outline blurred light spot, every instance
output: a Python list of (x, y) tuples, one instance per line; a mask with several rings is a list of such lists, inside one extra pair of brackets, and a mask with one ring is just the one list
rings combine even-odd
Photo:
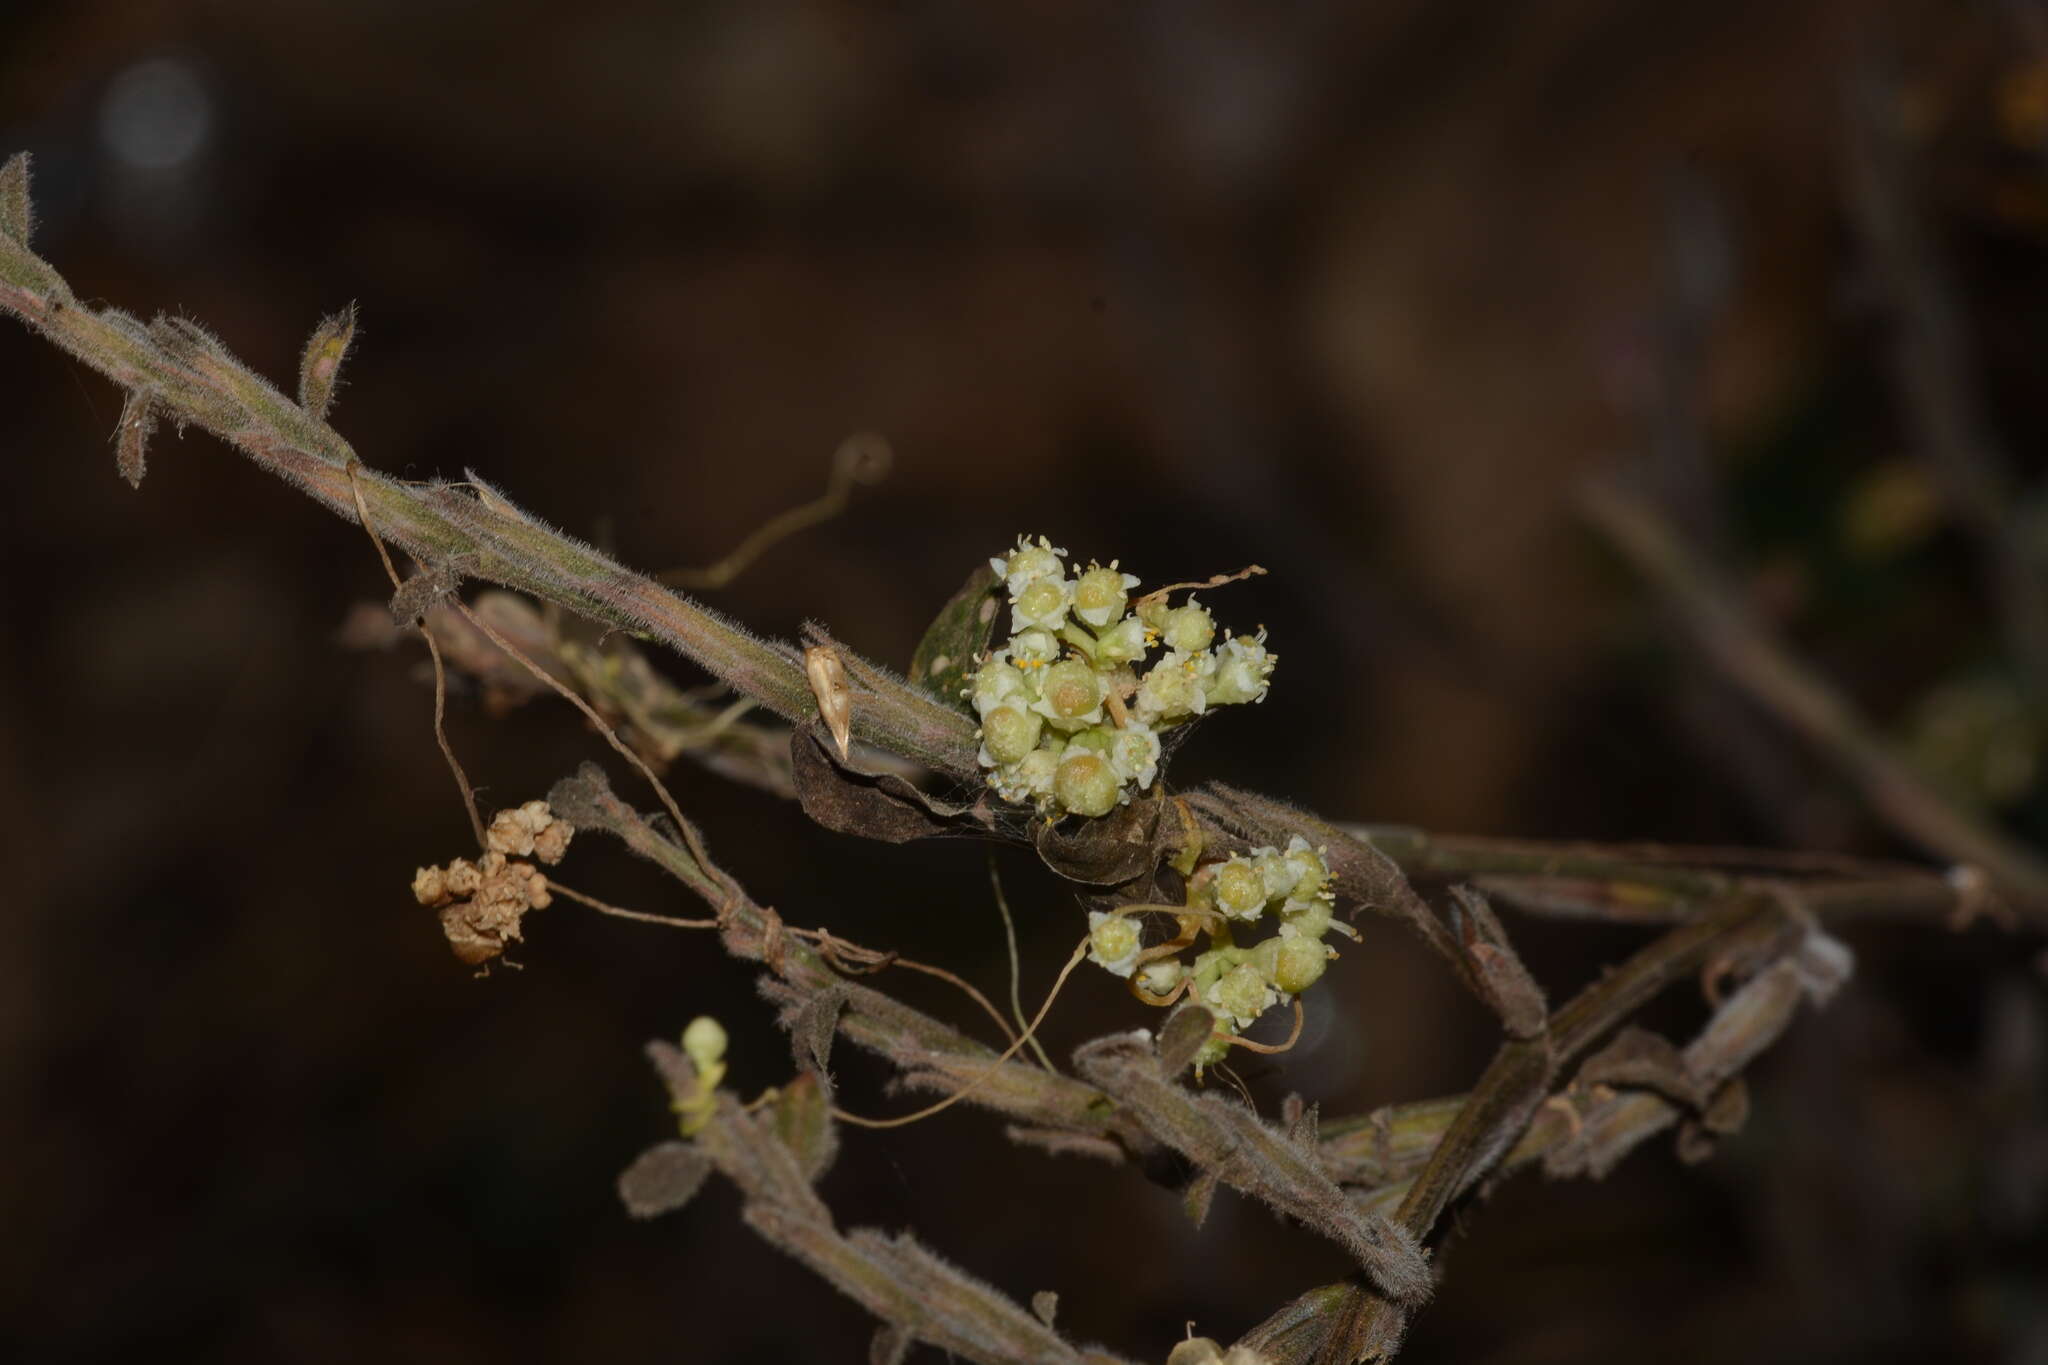
[(100, 135), (112, 155), (133, 169), (151, 171), (171, 170), (190, 160), (203, 146), (211, 129), (213, 108), (202, 83), (189, 63), (169, 57), (140, 62), (120, 74), (109, 87), (100, 108)]

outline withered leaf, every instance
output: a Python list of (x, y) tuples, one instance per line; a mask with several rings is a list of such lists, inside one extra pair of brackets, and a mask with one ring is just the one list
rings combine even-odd
[(796, 1065), (801, 1069), (827, 1074), (830, 1054), (840, 1014), (849, 998), (844, 984), (826, 987), (811, 996), (787, 1019)]
[(1036, 821), (1032, 829), (1033, 843), (1043, 862), (1063, 878), (1088, 885), (1115, 886), (1134, 880), (1156, 865), (1161, 853), (1156, 846), (1164, 789), (1159, 786), (1100, 818), (1071, 818), (1052, 823)]
[(1729, 1079), (1714, 1095), (1701, 1115), (1701, 1121), (1708, 1131), (1725, 1136), (1739, 1132), (1746, 1122), (1750, 1111), (1750, 1099), (1744, 1078), (1738, 1075)]
[(1214, 1027), (1214, 1017), (1204, 1006), (1185, 1001), (1173, 1011), (1160, 1029), (1156, 1046), (1163, 1075), (1169, 1079), (1177, 1077), (1191, 1065), (1197, 1052), (1208, 1042)]
[(407, 578), (394, 593), (388, 604), (393, 620), (403, 627), (415, 626), (439, 600), (459, 590), (462, 576), (453, 560), (423, 569)]
[(622, 1202), (630, 1216), (642, 1219), (652, 1218), (682, 1207), (695, 1195), (712, 1168), (711, 1163), (690, 1143), (668, 1140), (642, 1152), (618, 1178), (617, 1189)]
[(976, 668), (979, 655), (986, 649), (1002, 606), (1001, 581), (987, 562), (981, 562), (937, 614), (913, 653), (907, 679), (954, 709), (972, 715), (972, 709), (962, 694)]
[(1707, 1100), (1701, 1081), (1682, 1051), (1664, 1037), (1634, 1025), (1624, 1028), (1612, 1042), (1584, 1062), (1577, 1077), (1585, 1085), (1601, 1084), (1651, 1090), (1690, 1110), (1703, 1108)]
[(1459, 932), (1462, 950), (1477, 993), (1496, 1011), (1510, 1037), (1532, 1040), (1543, 1032), (1549, 1015), (1545, 995), (1507, 940), (1505, 930), (1482, 894), (1470, 886), (1452, 887), (1452, 894), (1457, 910), (1454, 923)]
[(815, 724), (796, 729), (791, 736), (792, 775), (799, 803), (807, 816), (826, 829), (890, 843), (903, 843), (930, 837), (986, 835), (991, 823), (984, 805), (955, 806), (932, 799), (896, 773), (867, 773), (839, 760), (823, 727)]
[(1033, 1295), (1031, 1302), (1032, 1312), (1048, 1327), (1054, 1327), (1058, 1303), (1058, 1294), (1053, 1291), (1039, 1291)]

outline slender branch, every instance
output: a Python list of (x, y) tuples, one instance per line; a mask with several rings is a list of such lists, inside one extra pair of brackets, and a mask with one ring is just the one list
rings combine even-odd
[(1607, 486), (1594, 485), (1583, 500), (1588, 515), (1630, 562), (1669, 598), (1701, 648), (1726, 675), (1839, 766), (1879, 814), (1907, 837), (1943, 858), (1980, 867), (2036, 924), (2048, 924), (2048, 862), (1947, 799), (1911, 770), (1881, 742), (1847, 699), (1779, 646), (1744, 610), (1732, 590), (1692, 555), (1646, 505)]
[[(733, 622), (520, 511), (505, 496), (473, 479), (467, 485), (408, 483), (364, 469), (355, 481), (380, 533), (425, 565), (452, 565), (465, 575), (518, 588), (617, 627), (648, 633), (786, 719), (802, 723), (817, 711), (799, 656), (789, 647), (759, 640)], [(0, 307), (129, 391), (145, 395), (154, 406), (214, 433), (348, 520), (358, 519), (349, 466), (357, 459), (345, 439), (251, 372), (201, 329), (167, 318), (148, 326), (125, 314), (83, 306), (58, 273), (7, 232), (0, 232)], [(869, 686), (854, 706), (855, 731), (860, 737), (959, 778), (976, 776), (972, 727), (965, 717), (876, 668), (868, 670)]]

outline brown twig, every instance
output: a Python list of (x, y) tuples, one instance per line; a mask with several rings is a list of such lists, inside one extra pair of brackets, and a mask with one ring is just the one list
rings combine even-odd
[(1755, 700), (1814, 745), (1855, 783), (1873, 809), (1904, 835), (1940, 857), (1982, 868), (2035, 924), (2048, 924), (2048, 862), (1952, 803), (1912, 771), (1878, 739), (1847, 699), (1774, 642), (1741, 606), (1735, 594), (1689, 552), (1647, 505), (1608, 486), (1597, 484), (1588, 488), (1582, 503), (1588, 516), (1635, 568), (1667, 596), (1696, 641), (1720, 670)]

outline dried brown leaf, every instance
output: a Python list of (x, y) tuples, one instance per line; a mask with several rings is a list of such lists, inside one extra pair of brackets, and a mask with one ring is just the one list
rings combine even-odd
[(984, 805), (957, 806), (934, 800), (896, 773), (868, 773), (838, 759), (831, 738), (817, 725), (796, 728), (790, 739), (793, 778), (800, 806), (813, 821), (830, 830), (889, 843), (903, 843), (931, 837), (986, 835), (991, 825)]
[(1209, 1040), (1214, 1028), (1214, 1017), (1208, 1009), (1192, 1002), (1185, 1002), (1173, 1010), (1159, 1032), (1156, 1048), (1162, 1075), (1168, 1079), (1176, 1078), (1191, 1065), (1196, 1054)]
[(1056, 822), (1036, 821), (1032, 828), (1033, 843), (1043, 861), (1057, 874), (1070, 881), (1099, 886), (1115, 886), (1128, 883), (1150, 871), (1165, 856), (1158, 843), (1164, 787), (1159, 784), (1133, 800), (1100, 818), (1069, 818)]
[(1577, 1074), (1581, 1086), (1607, 1085), (1651, 1090), (1689, 1109), (1699, 1109), (1706, 1103), (1706, 1087), (1681, 1049), (1664, 1037), (1634, 1025), (1624, 1028), (1607, 1046), (1587, 1059)]
[(829, 1059), (840, 1015), (848, 1000), (848, 992), (844, 984), (834, 984), (816, 992), (785, 1019), (798, 1069), (814, 1071), (821, 1075), (829, 1075)]

